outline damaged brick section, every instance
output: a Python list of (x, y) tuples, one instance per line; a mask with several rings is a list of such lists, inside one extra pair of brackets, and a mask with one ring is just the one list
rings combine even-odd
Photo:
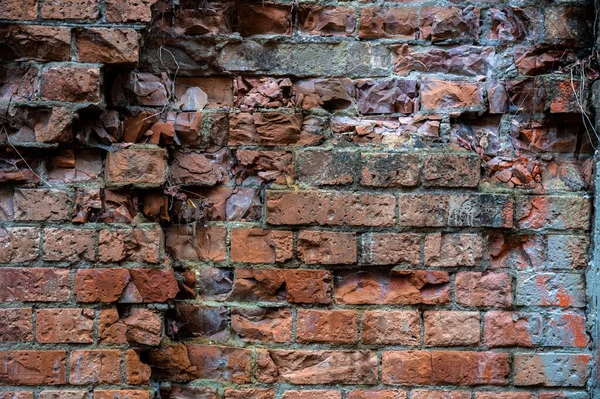
[(596, 139), (587, 113), (598, 92), (593, 1), (583, 0), (338, 0), (0, 0), (0, 399), (248, 399), (590, 399), (597, 376), (600, 324), (593, 330), (595, 279), (585, 279), (593, 243)]

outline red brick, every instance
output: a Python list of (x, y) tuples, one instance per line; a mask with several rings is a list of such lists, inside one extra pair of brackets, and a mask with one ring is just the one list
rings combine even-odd
[(185, 150), (175, 152), (170, 165), (170, 180), (175, 184), (180, 184), (192, 186), (213, 186), (217, 184), (225, 184), (229, 182), (229, 161), (230, 155), (228, 149), (223, 149), (216, 151), (195, 151)]
[(144, 345), (159, 345), (161, 340), (162, 326), (161, 317), (154, 311), (142, 308), (131, 308), (120, 321), (127, 327), (126, 336), (129, 343), (136, 343)]
[(292, 270), (270, 269), (236, 269), (234, 284), (231, 292), (228, 297), (229, 300), (281, 301), (286, 299), (290, 302), (309, 303), (330, 303), (330, 286), (331, 276), (329, 272), (314, 270)]
[(263, 229), (231, 229), (231, 261), (236, 262), (259, 263), (267, 263), (284, 262), (290, 259), (292, 256), (293, 239), (291, 231), (262, 230)]
[(240, 389), (226, 388), (224, 392), (225, 395), (225, 399), (275, 399), (275, 393), (273, 389), (263, 389), (259, 388), (247, 389)]
[(341, 399), (342, 395), (340, 391), (328, 390), (305, 390), (301, 391), (287, 391), (282, 394), (282, 399)]
[(0, 399), (32, 399), (34, 398), (33, 393), (34, 392), (26, 391), (4, 391), (0, 392)]
[(413, 71), (433, 73), (434, 72), (468, 76), (476, 76), (485, 75), (493, 61), (495, 54), (493, 46), (488, 47), (465, 45), (450, 48), (430, 47), (415, 47), (404, 44), (396, 47), (396, 52), (398, 56), (394, 65), (394, 72), (403, 76), (409, 75)]
[(486, 352), (420, 351), (384, 352), (382, 359), (382, 374), (383, 382), (387, 384), (415, 385), (445, 384), (456, 385), (505, 385), (509, 372), (509, 358), (507, 354)]
[(477, 39), (479, 34), (479, 16), (480, 10), (471, 6), (467, 7), (424, 7), (420, 9), (420, 31), (421, 39), (430, 40), (435, 43), (449, 39), (458, 38), (468, 38)]
[(116, 308), (101, 309), (98, 324), (98, 332), (99, 342), (102, 344), (122, 344), (127, 343), (126, 333), (127, 331), (127, 326), (120, 320), (118, 312)]
[(106, 0), (106, 18), (108, 22), (124, 23), (127, 22), (151, 22), (151, 6), (158, 0), (143, 0), (139, 1), (135, 0)]
[(38, 396), (39, 399), (87, 399), (88, 392), (84, 390), (46, 390), (40, 392)]
[(230, 125), (228, 146), (249, 145), (278, 146), (285, 145), (296, 145), (302, 143), (302, 127), (303, 117), (301, 113), (288, 114), (279, 112), (262, 112), (253, 114), (247, 113), (238, 113), (230, 114)]
[(525, 197), (519, 205), (517, 216), (518, 224), (520, 228), (531, 229), (581, 229), (588, 230), (590, 226), (591, 203), (589, 198), (572, 196), (553, 196), (537, 197)]
[(447, 273), (435, 271), (410, 271), (394, 270), (388, 273), (384, 271), (362, 272), (344, 272), (337, 275), (335, 280), (335, 299), (337, 303), (348, 304), (392, 304), (397, 305), (422, 304), (441, 304), (448, 303), (450, 299), (449, 277)]
[(476, 399), (535, 399), (534, 393), (518, 392), (476, 392)]
[(41, 0), (41, 16), (45, 19), (72, 20), (93, 20), (99, 18), (99, 0)]
[(351, 36), (354, 32), (356, 25), (355, 11), (351, 7), (335, 6), (322, 6), (314, 4), (306, 4), (300, 6), (298, 10), (299, 26), (299, 31), (307, 35), (322, 36)]
[(454, 82), (431, 79), (422, 80), (421, 87), (421, 93), (422, 109), (425, 111), (437, 111), (446, 109), (450, 110), (459, 109), (463, 109), (482, 110), (483, 105), (482, 94), (482, 87), (480, 84), (467, 82)]
[(188, 226), (169, 226), (166, 230), (166, 250), (175, 260), (211, 260), (219, 262), (224, 261), (226, 256), (226, 237), (227, 233), (224, 227), (212, 226), (191, 228)]
[(446, 311), (426, 311), (424, 314), (424, 341), (427, 346), (474, 346), (479, 345), (480, 337), (480, 317), (478, 312)]
[(366, 7), (361, 10), (359, 32), (359, 37), (363, 39), (388, 38), (394, 38), (415, 39), (418, 26), (418, 17), (415, 8), (392, 8), (370, 7)]
[(0, 376), (0, 384), (5, 385), (58, 385), (66, 383), (66, 352), (61, 350), (35, 351), (37, 350), (21, 350), (19, 351), (8, 351), (0, 352), (0, 361), (3, 365), (4, 371)]
[(358, 338), (357, 328), (358, 326), (358, 313), (353, 310), (335, 310), (331, 311), (325, 310), (298, 310), (297, 317), (297, 341), (307, 343), (311, 342), (339, 344), (347, 344), (356, 343)]
[(93, 398), (96, 399), (149, 399), (149, 394), (148, 390), (95, 390)]
[(3, 19), (14, 20), (33, 20), (37, 19), (38, 0), (27, 0), (23, 1), (7, 0), (0, 0), (0, 13)]
[[(498, 347), (508, 347), (512, 346), (533, 347), (533, 333), (536, 329), (535, 324), (535, 320), (533, 320), (525, 314), (506, 312), (494, 311), (485, 313), (484, 326), (484, 342), (489, 348)], [(538, 329), (542, 326), (537, 326)]]
[(424, 261), (426, 266), (443, 267), (470, 266), (478, 266), (483, 256), (483, 241), (481, 236), (477, 234), (428, 234), (425, 239), (424, 256)]
[(161, 148), (134, 148), (130, 147), (107, 153), (105, 172), (105, 179), (107, 184), (116, 185), (132, 185), (144, 187), (161, 185), (166, 182), (167, 176), (167, 155), (165, 150)]
[(369, 264), (382, 265), (391, 265), (407, 263), (413, 265), (419, 264), (420, 258), (422, 236), (417, 234), (391, 233), (371, 233), (362, 235), (362, 262)]
[[(214, 340), (225, 340), (229, 338), (228, 314), (227, 308), (220, 306), (216, 307), (195, 305), (182, 303), (178, 303), (173, 310), (168, 312), (165, 320), (166, 332), (168, 336), (178, 338), (192, 338), (196, 337), (207, 338)], [(253, 312), (249, 308), (248, 312)], [(232, 326), (233, 324), (233, 314), (232, 316)]]
[(150, 228), (142, 229), (126, 229), (100, 230), (99, 234), (98, 253), (98, 260), (102, 262), (112, 262), (114, 263), (124, 261), (158, 263), (160, 255), (160, 247), (163, 239), (162, 234), (162, 230), (155, 226)]
[(120, 350), (76, 350), (71, 353), (70, 364), (70, 384), (78, 385), (91, 384), (117, 384), (121, 382), (120, 369)]
[(356, 234), (350, 233), (315, 231), (301, 231), (298, 236), (298, 257), (307, 264), (349, 264), (356, 263), (357, 254), (356, 251)]
[(363, 153), (361, 156), (362, 167), (361, 174), (361, 185), (369, 187), (413, 187), (418, 185), (419, 179), (420, 161), (418, 156), (414, 154), (394, 153)]
[(69, 271), (64, 269), (42, 268), (0, 268), (0, 302), (29, 302), (33, 301), (38, 302), (51, 302), (66, 301), (71, 295)]
[(72, 204), (68, 192), (54, 189), (17, 189), (14, 196), (15, 220), (24, 221), (58, 221), (67, 220), (70, 216)]
[(512, 304), (511, 283), (509, 275), (505, 273), (462, 272), (457, 274), (455, 284), (455, 293), (457, 303), (467, 306), (485, 306), (508, 307)]
[(259, 381), (269, 383), (277, 382), (308, 385), (321, 384), (364, 384), (371, 385), (377, 383), (377, 357), (374, 351), (332, 351), (284, 350), (262, 350), (257, 353), (257, 367), (256, 374)]
[[(0, 26), (0, 34), (3, 38), (3, 43), (8, 49), (8, 53), (10, 57), (15, 59), (19, 58), (30, 59), (38, 61), (70, 61), (70, 45), (71, 29), (67, 27), (61, 27), (34, 25), (21, 25), (13, 24)], [(32, 0), (25, 0), (28, 2)]]
[(233, 382), (237, 384), (250, 383), (251, 373), (252, 351), (250, 350), (230, 347), (201, 345), (187, 345), (190, 362), (198, 368), (198, 378)]
[(396, 390), (353, 390), (347, 393), (347, 399), (406, 399), (407, 395), (406, 391)]
[(373, 344), (380, 345), (384, 344), (393, 345), (416, 345), (420, 343), (420, 338), (421, 332), (419, 311), (375, 310), (372, 311), (365, 311), (362, 317), (361, 324), (361, 339), (363, 344)]
[(141, 361), (138, 354), (134, 350), (130, 349), (125, 352), (125, 375), (127, 384), (136, 385), (145, 385), (149, 384), (149, 380), (151, 375), (151, 371), (150, 367)]
[(460, 227), (513, 227), (513, 202), (511, 197), (504, 195), (476, 194), (469, 195), (453, 194), (400, 194), (399, 199), (399, 217), (401, 226), (414, 227), (443, 227), (447, 226)]
[(292, 30), (292, 5), (273, 3), (275, 2), (266, 2), (252, 4), (244, 3), (238, 4), (237, 8), (239, 19), (239, 31), (242, 36), (248, 36), (260, 34), (273, 34), (290, 35)]
[(111, 268), (103, 269), (81, 269), (76, 271), (75, 284), (75, 288), (78, 302), (115, 302), (119, 299), (130, 280), (130, 274), (127, 269)]
[(461, 154), (446, 154), (433, 154), (425, 156), (423, 162), (423, 185), (437, 187), (477, 187), (479, 183), (480, 173), (480, 160), (478, 156), (474, 154), (463, 155)]
[(260, 151), (239, 149), (236, 153), (237, 164), (236, 173), (238, 180), (250, 178), (250, 176), (257, 176), (266, 181), (272, 181), (277, 184), (286, 185), (293, 183), (294, 177), (294, 157), (293, 153), (284, 151)]
[(415, 399), (471, 399), (471, 393), (467, 391), (443, 391), (437, 390), (433, 391), (419, 390), (412, 390), (412, 398)]
[(299, 152), (296, 162), (296, 170), (298, 178), (301, 184), (312, 186), (346, 185), (353, 184), (358, 166), (358, 153), (354, 152), (340, 151), (305, 151)]
[(18, 263), (32, 261), (38, 258), (39, 254), (40, 229), (33, 227), (8, 227), (6, 228), (0, 228), (0, 263)]
[(139, 59), (139, 51), (138, 34), (136, 30), (130, 29), (100, 28), (87, 28), (77, 32), (77, 59), (81, 62), (113, 64), (137, 64)]
[(234, 308), (231, 313), (231, 327), (232, 331), (239, 339), (252, 342), (273, 342), (280, 343), (289, 342), (292, 338), (292, 314), (289, 309), (267, 308)]
[(135, 288), (135, 297), (136, 301), (147, 303), (152, 302), (165, 302), (176, 297), (179, 289), (173, 269), (169, 268), (163, 269), (130, 269), (131, 280)]
[(336, 225), (367, 226), (389, 226), (395, 224), (395, 199), (393, 195), (385, 194), (356, 194), (335, 192), (335, 193), (319, 191), (293, 192), (287, 192), (267, 191), (267, 223), (279, 225), (284, 224), (294, 225), (303, 224)]
[(95, 250), (96, 232), (92, 230), (52, 228), (46, 228), (44, 231), (44, 261), (64, 261), (73, 262), (83, 260), (93, 261), (96, 259)]
[(93, 343), (94, 309), (38, 309), (36, 312), (36, 338), (39, 343)]
[(100, 72), (99, 68), (85, 67), (47, 67), (42, 70), (41, 85), (41, 100), (72, 102), (100, 102)]
[(24, 342), (33, 341), (33, 337), (32, 308), (10, 308), (8, 309), (0, 309), (0, 342)]
[(569, 387), (585, 387), (590, 371), (591, 354), (545, 353), (541, 354), (515, 354), (513, 365), (514, 369), (514, 382), (515, 386), (543, 386), (558, 387), (562, 386)]

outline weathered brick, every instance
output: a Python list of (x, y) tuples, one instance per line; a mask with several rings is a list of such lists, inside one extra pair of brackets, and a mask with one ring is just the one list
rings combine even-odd
[(94, 390), (93, 397), (95, 399), (149, 399), (149, 394), (148, 390)]
[(203, 260), (224, 261), (226, 256), (226, 237), (227, 233), (224, 227), (213, 226), (203, 227), (199, 226), (195, 228), (188, 226), (169, 226), (166, 230), (166, 250), (175, 260)]
[(293, 153), (282, 151), (262, 151), (239, 149), (236, 153), (237, 164), (236, 173), (238, 180), (249, 178), (255, 175), (266, 181), (272, 181), (277, 184), (286, 185), (291, 184), (294, 178), (294, 158)]
[(358, 312), (351, 310), (335, 310), (331, 311), (323, 310), (299, 310), (297, 314), (297, 327), (296, 338), (298, 342), (314, 342), (340, 344), (347, 344), (356, 343), (358, 338)]
[(387, 384), (415, 385), (443, 384), (460, 385), (505, 385), (509, 372), (509, 359), (508, 354), (489, 352), (421, 351), (397, 351), (395, 352), (384, 352), (382, 359), (382, 374), (383, 382)]
[(415, 399), (471, 399), (471, 393), (467, 391), (463, 391), (433, 390), (429, 391), (423, 390), (412, 390), (412, 397)]
[(27, 0), (18, 2), (14, 0), (2, 0), (0, 3), (0, 13), (3, 17), (3, 19), (14, 20), (33, 20), (37, 19), (38, 0)]
[(251, 374), (252, 351), (250, 350), (231, 347), (202, 345), (194, 345), (187, 346), (190, 361), (198, 370), (198, 378), (228, 381), (241, 384), (250, 382)]
[(78, 385), (93, 384), (117, 384), (121, 382), (120, 369), (120, 350), (76, 350), (71, 353), (70, 362), (70, 384)]
[(406, 399), (407, 395), (406, 391), (396, 390), (353, 390), (347, 393), (347, 399)]
[(533, 393), (519, 392), (477, 392), (476, 395), (476, 399), (534, 399), (535, 397)]
[(455, 284), (455, 290), (456, 300), (459, 304), (469, 306), (484, 306), (507, 307), (512, 304), (511, 281), (508, 274), (504, 273), (461, 272), (457, 274)]
[(69, 197), (69, 193), (65, 191), (53, 189), (17, 189), (14, 194), (15, 220), (24, 221), (59, 221), (66, 220), (70, 217), (72, 202)]
[(494, 49), (491, 47), (486, 47), (465, 45), (451, 48), (431, 48), (427, 47), (423, 49), (404, 44), (399, 46), (396, 50), (398, 57), (394, 65), (394, 72), (400, 75), (407, 75), (413, 71), (447, 73), (457, 75), (474, 76), (485, 75), (487, 71), (494, 64)]
[(0, 399), (33, 399), (33, 392), (27, 391), (4, 391), (0, 393)]
[(98, 260), (102, 262), (115, 262), (128, 261), (139, 262), (158, 263), (160, 255), (160, 248), (163, 238), (161, 229), (155, 227), (147, 229), (126, 229), (100, 230), (98, 242)]
[(217, 184), (225, 184), (229, 182), (229, 161), (230, 155), (226, 148), (216, 151), (176, 151), (170, 165), (170, 180), (175, 184), (183, 184), (193, 186), (213, 186)]
[(78, 302), (115, 302), (120, 298), (131, 277), (128, 269), (110, 268), (103, 269), (80, 269), (76, 271), (75, 282), (75, 289)]
[(356, 236), (352, 233), (331, 232), (308, 230), (300, 232), (298, 236), (298, 257), (307, 264), (351, 264), (356, 262), (357, 255), (356, 248)]
[(135, 0), (106, 0), (106, 18), (108, 22), (116, 23), (137, 22), (150, 22), (151, 18), (151, 6), (158, 0), (143, 0), (139, 1)]
[(513, 227), (513, 202), (510, 196), (504, 195), (478, 194), (469, 195), (451, 194), (403, 194), (399, 196), (400, 224), (404, 226), (419, 227), (442, 227), (446, 226), (459, 227)]
[(439, 267), (472, 266), (478, 266), (483, 256), (483, 241), (480, 235), (476, 234), (428, 234), (425, 239), (424, 254), (424, 259), (425, 265)]
[(520, 202), (517, 213), (518, 226), (521, 228), (532, 229), (579, 229), (588, 230), (590, 226), (591, 203), (589, 198), (570, 196), (537, 196), (535, 197), (526, 197)]
[(283, 393), (282, 399), (341, 399), (342, 395), (341, 391), (329, 390), (305, 390), (301, 391), (287, 391)]
[(88, 392), (84, 390), (44, 390), (39, 393), (38, 397), (41, 399), (86, 399)]
[(100, 28), (86, 28), (77, 32), (77, 57), (80, 62), (116, 64), (137, 64), (139, 59), (139, 50), (138, 35), (137, 31), (130, 29)]
[(0, 32), (3, 38), (3, 44), (7, 49), (3, 50), (3, 54), (7, 54), (8, 59), (27, 59), (41, 61), (70, 61), (70, 44), (71, 30), (67, 27), (62, 27), (35, 25), (25, 25), (9, 24), (0, 27)]
[(420, 34), (422, 39), (438, 42), (455, 38), (478, 38), (479, 32), (479, 9), (472, 6), (466, 7), (424, 7), (420, 9)]
[(355, 12), (353, 8), (340, 6), (323, 6), (315, 4), (303, 4), (298, 8), (299, 29), (302, 33), (317, 36), (351, 36), (355, 30), (356, 24)]
[(66, 352), (62, 350), (17, 350), (13, 351), (6, 351), (0, 352), (0, 359), (6, 371), (0, 374), (0, 384), (5, 385), (58, 385), (66, 383)]
[(396, 38), (415, 39), (418, 26), (418, 17), (415, 8), (392, 8), (370, 7), (361, 8), (360, 23), (358, 34), (361, 39), (390, 38)]
[(99, 18), (99, 0), (41, 0), (41, 16), (45, 19), (70, 20), (93, 20)]
[(517, 305), (524, 306), (548, 306), (571, 307), (585, 307), (586, 300), (585, 298), (584, 277), (580, 274), (552, 273), (540, 273), (534, 274), (523, 272), (517, 273), (516, 288), (516, 294), (515, 301)]
[(296, 163), (298, 180), (303, 184), (314, 186), (341, 185), (348, 185), (353, 183), (358, 165), (358, 153), (354, 152), (330, 151), (307, 151), (299, 153)]
[(43, 257), (45, 261), (66, 261), (73, 262), (83, 260), (95, 261), (96, 257), (95, 250), (96, 232), (92, 230), (52, 228), (44, 228), (44, 255)]
[(362, 262), (367, 264), (384, 265), (391, 265), (407, 263), (413, 265), (419, 264), (421, 248), (422, 236), (417, 234), (397, 233), (370, 233), (362, 235)]
[(263, 229), (231, 229), (231, 261), (236, 262), (259, 263), (267, 263), (284, 262), (290, 259), (292, 256), (293, 239), (291, 231), (262, 230)]
[(42, 70), (41, 85), (41, 96), (42, 100), (70, 102), (100, 102), (100, 72), (99, 68), (85, 67), (47, 67)]
[(71, 292), (69, 271), (64, 269), (40, 268), (0, 268), (0, 302), (51, 302), (66, 301), (70, 296)]
[(421, 331), (419, 311), (376, 310), (364, 312), (361, 322), (361, 339), (363, 343), (380, 345), (384, 344), (393, 345), (415, 345), (419, 344)]
[(293, 192), (287, 192), (267, 191), (267, 222), (273, 224), (288, 224), (292, 225), (305, 224), (368, 226), (386, 226), (393, 225), (395, 221), (395, 199), (393, 195), (385, 194), (372, 195), (366, 194), (335, 193), (319, 191)]
[(32, 308), (11, 308), (7, 309), (0, 309), (0, 342), (27, 342), (33, 340)]
[[(228, 310), (224, 307), (214, 307), (204, 306), (182, 303), (178, 303), (172, 310), (167, 313), (165, 323), (167, 336), (181, 339), (181, 338), (204, 337), (214, 340), (221, 340), (229, 338), (229, 333), (227, 323)], [(232, 326), (233, 324), (233, 314), (232, 316)]]
[(33, 227), (8, 227), (6, 228), (0, 228), (0, 263), (18, 263), (32, 261), (38, 258), (39, 254), (40, 229)]
[(480, 161), (479, 157), (475, 155), (449, 154), (433, 154), (424, 156), (423, 165), (423, 185), (427, 186), (442, 187), (477, 187), (479, 183), (480, 173)]
[[(153, 302), (165, 302), (176, 297), (179, 289), (175, 275), (174, 270), (170, 268), (156, 269), (144, 268), (146, 269), (130, 269), (131, 281), (133, 286), (131, 294), (126, 289), (122, 301), (126, 302), (142, 302), (146, 303)], [(127, 298), (129, 293), (132, 298)]]
[(161, 318), (157, 312), (148, 309), (140, 308), (131, 308), (120, 321), (127, 327), (126, 336), (129, 343), (138, 343), (144, 345), (159, 345), (161, 340), (162, 326)]
[(38, 309), (36, 312), (36, 338), (39, 343), (93, 343), (93, 336), (94, 312), (92, 309)]
[(335, 282), (335, 299), (337, 303), (348, 304), (392, 304), (397, 305), (422, 304), (441, 304), (448, 303), (450, 299), (449, 278), (448, 273), (433, 271), (413, 271), (393, 270), (389, 272), (384, 270), (369, 272), (341, 272), (336, 275)]
[(240, 389), (230, 388), (226, 388), (224, 391), (225, 399), (275, 399), (275, 393), (273, 389), (263, 388)]
[(259, 381), (268, 383), (277, 382), (308, 385), (321, 384), (377, 384), (377, 357), (374, 351), (327, 351), (287, 350), (261, 350), (257, 355), (257, 368), (256, 373)]
[(165, 150), (161, 148), (132, 148), (130, 147), (107, 153), (105, 172), (105, 179), (108, 184), (115, 185), (132, 185), (145, 187), (146, 186), (159, 186), (166, 182), (167, 176), (167, 155)]
[(149, 366), (140, 361), (139, 356), (134, 350), (130, 349), (126, 351), (125, 358), (125, 371), (126, 383), (134, 385), (145, 385), (149, 384), (149, 379), (151, 374), (151, 370)]
[(281, 343), (290, 341), (292, 338), (292, 314), (289, 309), (281, 308), (266, 308), (237, 308), (232, 310), (231, 317), (231, 328), (233, 333), (239, 338), (245, 341), (256, 342), (274, 342)]
[(582, 387), (586, 384), (590, 371), (589, 365), (592, 357), (588, 354), (544, 353), (542, 354), (515, 354), (514, 361), (514, 383), (518, 386), (549, 386)]
[(584, 269), (587, 265), (587, 254), (589, 243), (589, 239), (584, 236), (558, 235), (549, 235), (547, 238), (547, 250), (550, 255), (546, 261), (546, 264), (549, 269)]
[(478, 110), (482, 110), (483, 105), (482, 94), (482, 86), (477, 83), (448, 81), (444, 81), (433, 79), (424, 79), (421, 83), (421, 93), (422, 109), (428, 111), (451, 110), (461, 109)]
[(440, 311), (426, 311), (424, 314), (424, 341), (426, 345), (433, 346), (465, 346), (478, 345), (480, 340), (480, 317), (478, 312)]
[(247, 113), (236, 113), (230, 115), (230, 127), (228, 144), (231, 146), (244, 145), (257, 145), (270, 146), (289, 145), (300, 144), (302, 137), (302, 124), (303, 118), (301, 113), (288, 114), (277, 112), (262, 112), (253, 114)]
[(394, 153), (363, 153), (361, 156), (362, 167), (361, 174), (361, 184), (368, 187), (413, 187), (417, 185), (419, 181), (420, 161), (418, 156), (414, 154)]

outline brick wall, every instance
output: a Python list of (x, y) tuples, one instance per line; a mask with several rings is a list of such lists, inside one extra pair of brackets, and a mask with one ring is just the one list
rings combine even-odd
[(592, 58), (594, 5), (584, 0), (466, 0), (314, 1), (0, 0), (0, 399), (232, 399), (587, 399), (595, 362), (587, 328), (585, 278), (590, 242), (594, 133), (586, 115), (590, 84), (597, 76)]

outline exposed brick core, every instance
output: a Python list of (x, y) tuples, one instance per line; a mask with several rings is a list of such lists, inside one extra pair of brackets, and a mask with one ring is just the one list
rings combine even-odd
[(0, 399), (268, 399), (589, 399), (597, 362), (586, 316), (586, 273), (591, 243), (595, 135), (588, 115), (591, 83), (598, 77), (594, 55), (594, 5), (588, 0), (336, 0), (0, 0)]

